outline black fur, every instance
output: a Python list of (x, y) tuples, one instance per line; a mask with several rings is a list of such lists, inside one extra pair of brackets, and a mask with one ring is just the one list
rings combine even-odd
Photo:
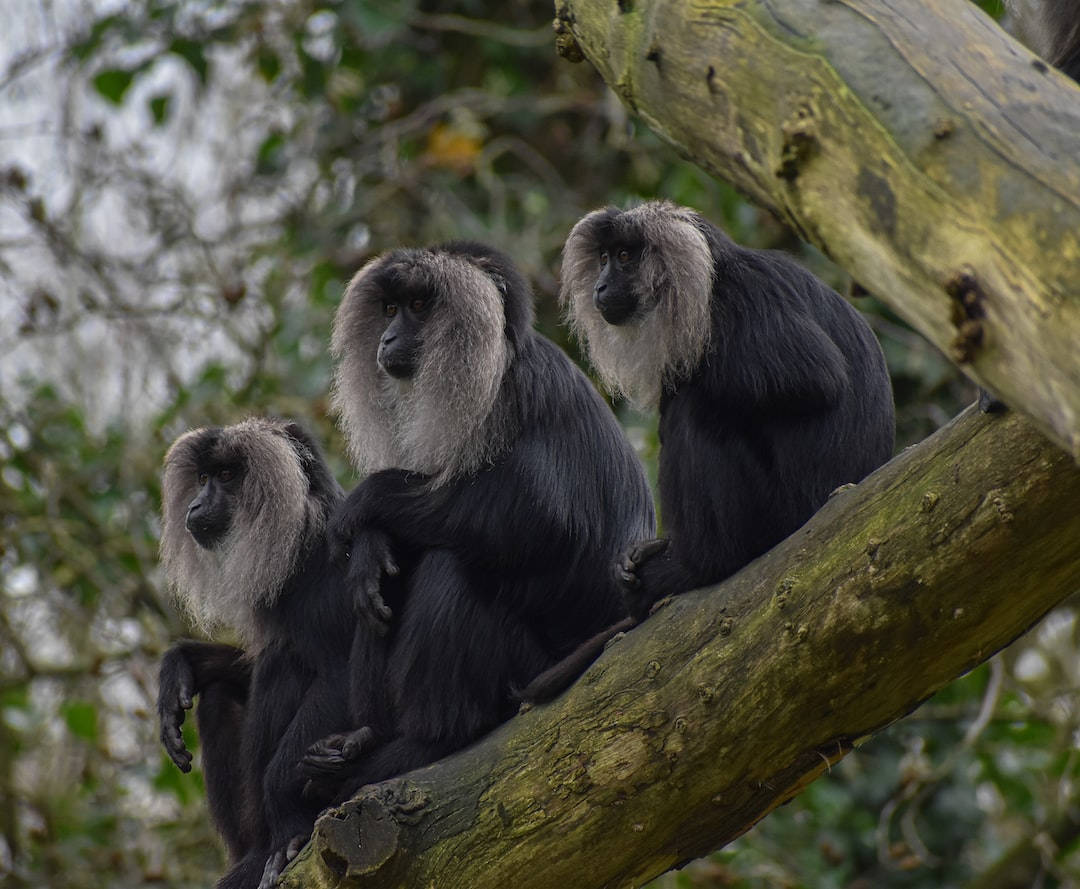
[[(164, 656), (160, 671), (158, 706), (164, 746), (182, 771), (190, 770), (190, 759), (178, 732), (192, 698), (198, 694), (197, 716), (209, 809), (229, 853), (231, 867), (216, 885), (222, 889), (253, 889), (261, 883), (267, 859), (297, 836), (309, 834), (320, 806), (302, 797), (303, 780), (295, 766), (310, 744), (326, 734), (351, 727), (347, 711), (350, 676), (349, 650), (354, 638), (353, 598), (345, 593), (342, 575), (329, 557), (325, 531), (318, 532), (309, 542), (273, 604), (255, 608), (254, 623), (259, 644), (254, 655), (228, 645), (188, 641), (177, 643)], [(308, 493), (324, 522), (344, 497), (313, 440), (293, 423), (286, 428), (308, 478)], [(207, 429), (191, 442), (200, 463), (246, 455), (222, 454), (218, 441), (222, 430)]]
[(672, 544), (639, 571), (640, 586), (631, 597), (632, 615), (643, 620), (655, 599), (722, 580), (796, 530), (844, 483), (857, 482), (890, 458), (894, 441), (894, 415), (890, 381), (880, 347), (866, 322), (849, 304), (784, 253), (744, 249), (699, 216), (714, 259), (711, 342), (703, 361), (690, 377), (664, 389), (661, 397), (659, 477), (661, 513)]
[[(796, 530), (844, 483), (857, 482), (890, 458), (894, 437), (894, 416), (890, 382), (881, 350), (865, 320), (846, 301), (783, 253), (743, 248), (699, 215), (666, 204), (669, 212), (679, 211), (704, 235), (712, 258), (712, 287), (709, 299), (711, 335), (704, 353), (693, 369), (665, 382), (659, 398), (659, 489), (663, 524), (671, 542), (666, 546), (631, 547), (615, 570), (623, 580), (630, 614), (638, 621), (645, 619), (656, 599), (723, 580)], [(625, 245), (644, 262), (664, 262), (634, 216), (612, 209), (596, 215), (593, 226), (582, 235), (612, 257)], [(563, 689), (602, 649), (608, 637), (627, 627), (623, 623), (589, 641), (572, 657), (526, 688), (522, 696), (529, 701), (546, 700)]]
[[(517, 712), (515, 690), (573, 650), (578, 644), (625, 613), (609, 565), (623, 548), (654, 526), (654, 512), (644, 472), (610, 410), (587, 379), (556, 346), (532, 329), (533, 311), (529, 288), (508, 258), (481, 244), (453, 243), (433, 249), (473, 261), (496, 285), (502, 296), (505, 334), (512, 348), (497, 399), (516, 431), (494, 462), (437, 486), (421, 475), (394, 468), (375, 472), (350, 494), (333, 525), (353, 564), (369, 548), (365, 540), (371, 533), (387, 535), (401, 573), (383, 584), (383, 595), (395, 615), (384, 639), (387, 681), (383, 697), (369, 695), (356, 703), (365, 713), (358, 723), (373, 729), (375, 749), (347, 763), (339, 757), (340, 772), (313, 791), (344, 797), (360, 786), (420, 766), (464, 746)], [(438, 293), (434, 312), (453, 312), (452, 301), (470, 299), (469, 293)], [(377, 268), (367, 285), (382, 288)]]

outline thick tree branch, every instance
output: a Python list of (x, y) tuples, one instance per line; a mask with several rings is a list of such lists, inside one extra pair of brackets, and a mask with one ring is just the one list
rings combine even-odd
[(607, 82), (648, 125), (705, 168), (776, 212), (900, 313), (975, 378), (1029, 416), (1075, 456), (1080, 456), (1080, 165), (1080, 88), (1011, 39), (969, 0), (603, 0), (556, 0), (563, 54), (583, 51)]
[(295, 887), (467, 886), (477, 889), (632, 886), (731, 841), (845, 755), (859, 740), (911, 711), (919, 702), (1011, 641), (1080, 585), (1080, 469), (1015, 412), (993, 419), (970, 410), (947, 427), (896, 458), (857, 487), (838, 494), (800, 531), (722, 585), (678, 597), (615, 645), (560, 700), (519, 716), (472, 748), (427, 768), (362, 791), (358, 798), (320, 819), (314, 840), (287, 874), (283, 885)]

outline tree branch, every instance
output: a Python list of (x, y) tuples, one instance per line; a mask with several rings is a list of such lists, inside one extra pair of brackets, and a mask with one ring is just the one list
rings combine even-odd
[(1080, 458), (1080, 151), (1080, 88), (1016, 43), (969, 0), (693, 0), (556, 0), (559, 47), (570, 59), (583, 52), (613, 89), (648, 125), (700, 165), (773, 210), (890, 305), (977, 380), (1032, 417), (1045, 432)]
[(797, 533), (720, 586), (679, 596), (615, 645), (560, 699), (516, 718), (469, 749), (432, 766), (363, 790), (356, 799), (322, 816), (312, 842), (282, 880), (286, 887), (468, 886), (477, 889), (631, 886), (724, 845), (825, 772), (865, 737), (909, 712), (946, 683), (991, 656), (1080, 586), (1080, 469), (1015, 412), (994, 419), (970, 410), (926, 441), (904, 452), (857, 487), (838, 494)]

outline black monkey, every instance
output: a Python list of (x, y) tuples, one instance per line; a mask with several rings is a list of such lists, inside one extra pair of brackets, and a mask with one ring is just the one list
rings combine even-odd
[(209, 809), (230, 855), (230, 868), (216, 886), (237, 889), (273, 885), (290, 843), (309, 834), (319, 807), (302, 797), (303, 780), (295, 766), (309, 745), (325, 734), (350, 728), (348, 691), (355, 621), (352, 599), (327, 552), (326, 524), (343, 495), (311, 437), (296, 424), (276, 420), (252, 419), (231, 427), (198, 429), (181, 436), (168, 451), (164, 466), (162, 556), (168, 580), (197, 624), (207, 630), (227, 626), (240, 638), (243, 648), (195, 641), (180, 641), (166, 652), (160, 670), (158, 706), (162, 741), (173, 762), (186, 773), (192, 766), (179, 729), (195, 696)]
[[(842, 298), (783, 253), (742, 248), (696, 212), (667, 202), (651, 202), (624, 212), (610, 208), (589, 213), (573, 229), (565, 245), (561, 296), (571, 323), (606, 386), (644, 406), (660, 406), (659, 495), (667, 539), (646, 541), (630, 548), (617, 566), (632, 618), (643, 621), (657, 598), (722, 580), (796, 530), (844, 483), (857, 482), (891, 457), (895, 420), (890, 383), (881, 350), (863, 317)], [(597, 653), (605, 637), (601, 634), (565, 665), (560, 665), (525, 690), (526, 699), (541, 700), (560, 690)]]
[(609, 564), (633, 541), (654, 533), (654, 511), (644, 471), (607, 404), (561, 350), (534, 330), (531, 290), (507, 256), (481, 244), (455, 242), (427, 249), (400, 249), (371, 262), (352, 280), (335, 319), (332, 348), (337, 360), (334, 398), (355, 464), (371, 473), (349, 496), (334, 523), (364, 610), (385, 632), (388, 660), (381, 709), (369, 726), (372, 750), (345, 734), (315, 747), (305, 764), (315, 774), (325, 773), (312, 792), (344, 796), (359, 786), (426, 764), (472, 741), (518, 710), (517, 689), (625, 612)]

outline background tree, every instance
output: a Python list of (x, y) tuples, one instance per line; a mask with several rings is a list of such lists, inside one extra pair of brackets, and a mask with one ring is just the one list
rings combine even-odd
[[(55, 0), (49, 4), (0, 4), (0, 635), (0, 875), (13, 886), (204, 885), (222, 868), (196, 778), (181, 776), (159, 751), (152, 714), (157, 656), (184, 628), (163, 592), (156, 562), (159, 465), (166, 444), (184, 428), (269, 411), (305, 419), (326, 441), (343, 484), (353, 482), (326, 408), (328, 323), (350, 273), (369, 256), (393, 246), (465, 235), (491, 241), (516, 257), (536, 288), (541, 328), (564, 340), (554, 303), (559, 249), (572, 223), (594, 206), (660, 196), (695, 206), (745, 244), (789, 248), (842, 291), (847, 278), (767, 214), (683, 160), (629, 114), (589, 67), (562, 64), (552, 50), (549, 2), (457, 3), (278, 0), (91, 2)], [(1080, 879), (1075, 852), (1078, 706), (1077, 620), (1066, 606), (1016, 645), (865, 746), (736, 844), (660, 883), (687, 886), (929, 887), (993, 885), (1005, 866), (1020, 867), (1020, 885), (1068, 886)], [(920, 440), (971, 399), (972, 390), (941, 355), (872, 298), (857, 298), (885, 345), (899, 408), (899, 447)], [(655, 454), (652, 421), (618, 407), (645, 459)]]

